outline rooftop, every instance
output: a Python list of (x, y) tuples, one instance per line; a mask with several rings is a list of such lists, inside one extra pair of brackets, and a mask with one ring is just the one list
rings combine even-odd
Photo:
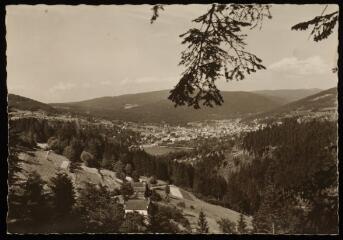
[(125, 210), (147, 210), (148, 206), (148, 201), (140, 199), (132, 199), (128, 200), (125, 204)]
[(132, 185), (134, 187), (145, 187), (145, 184), (142, 182), (133, 182)]

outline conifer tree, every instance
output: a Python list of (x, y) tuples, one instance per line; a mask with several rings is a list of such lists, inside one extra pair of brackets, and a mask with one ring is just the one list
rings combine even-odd
[(75, 202), (75, 192), (74, 187), (72, 181), (68, 175), (64, 173), (59, 172), (51, 180), (52, 185), (51, 186), (54, 211), (56, 215), (56, 217), (64, 217), (68, 215), (71, 211)]
[(209, 231), (208, 222), (207, 222), (205, 213), (201, 210), (199, 214), (198, 223), (198, 229), (197, 229), (199, 233), (208, 233)]
[(221, 219), (217, 221), (217, 225), (218, 224), (220, 228), (223, 233), (236, 233), (236, 226), (235, 222), (232, 221), (227, 218), (221, 218)]
[(149, 232), (155, 233), (158, 232), (159, 228), (158, 213), (158, 207), (155, 203), (151, 202), (150, 203), (148, 209), (148, 222), (149, 220), (148, 228)]
[(246, 229), (247, 225), (244, 218), (244, 216), (241, 212), (240, 217), (238, 223), (237, 229), (239, 233), (246, 233)]
[(265, 191), (264, 192), (264, 197), (260, 207), (255, 216), (253, 221), (255, 232), (260, 233), (275, 233), (275, 229), (277, 224), (278, 218), (279, 217), (277, 211), (278, 213), (277, 195), (273, 185), (272, 184), (268, 184)]
[(127, 200), (133, 193), (134, 195), (134, 191), (132, 186), (131, 183), (127, 182), (124, 182), (122, 185), (120, 190), (122, 195), (123, 195), (124, 199)]
[(44, 187), (45, 183), (37, 172), (34, 172), (29, 175), (27, 180), (24, 186), (24, 193), (22, 198), (25, 211), (23, 213), (23, 218), (29, 223), (28, 228), (29, 231), (34, 232), (40, 231), (47, 222), (50, 216), (47, 202), (48, 198), (48, 194), (44, 192)]
[(145, 189), (144, 196), (146, 199), (151, 197), (152, 193), (152, 192), (149, 187), (147, 183), (145, 185)]
[(165, 197), (168, 202), (169, 200), (170, 189), (169, 185), (166, 185), (165, 190)]

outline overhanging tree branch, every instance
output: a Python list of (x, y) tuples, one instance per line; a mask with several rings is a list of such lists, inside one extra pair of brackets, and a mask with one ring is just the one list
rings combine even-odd
[(185, 33), (180, 35), (183, 40), (182, 44), (188, 45), (182, 53), (179, 65), (186, 67), (179, 82), (170, 93), (169, 99), (174, 102), (176, 106), (186, 105), (194, 107), (196, 109), (200, 108), (200, 104), (211, 107), (223, 104), (223, 99), (215, 83), (215, 81), (223, 77), (228, 81), (237, 80), (243, 80), (246, 75), (261, 69), (266, 69), (261, 63), (263, 61), (255, 55), (245, 50), (246, 45), (245, 40), (246, 34), (242, 34), (243, 27), (252, 29), (258, 26), (262, 27), (262, 22), (264, 17), (272, 18), (269, 11), (270, 5), (265, 5), (251, 4), (247, 5), (237, 4), (213, 4), (207, 13), (193, 20), (193, 21), (202, 25), (198, 28), (192, 28)]
[(309, 27), (313, 26), (313, 28), (311, 32), (310, 31), (310, 36), (313, 36), (313, 40), (317, 42), (327, 38), (333, 31), (333, 29), (337, 23), (338, 21), (338, 11), (336, 11), (329, 14), (318, 16), (317, 16), (311, 20), (299, 23), (295, 25), (290, 29), (294, 30), (298, 30), (303, 31), (308, 29)]

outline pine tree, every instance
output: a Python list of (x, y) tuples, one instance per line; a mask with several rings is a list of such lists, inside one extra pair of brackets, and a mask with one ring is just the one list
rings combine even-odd
[(48, 224), (46, 223), (50, 216), (47, 201), (49, 196), (45, 193), (44, 188), (45, 183), (37, 172), (34, 172), (29, 175), (27, 180), (24, 186), (24, 193), (22, 198), (25, 211), (22, 218), (27, 220), (29, 224), (28, 227), (29, 231), (36, 232), (43, 227), (44, 224)]
[(137, 170), (134, 170), (132, 173), (132, 177), (134, 182), (139, 182), (139, 177), (140, 177)]
[(159, 227), (158, 214), (158, 207), (155, 203), (151, 202), (150, 203), (148, 209), (148, 222), (149, 220), (148, 228), (149, 232), (155, 233), (159, 231)]
[(170, 189), (169, 185), (166, 185), (165, 188), (165, 197), (168, 202), (169, 200)]
[(122, 185), (120, 190), (122, 195), (123, 195), (124, 199), (127, 200), (134, 192), (133, 188), (131, 184), (132, 183), (126, 182), (125, 184), (125, 181)]
[(77, 210), (80, 216), (81, 224), (82, 229), (78, 232), (106, 233), (113, 233), (118, 232), (119, 228), (123, 223), (125, 211), (122, 205), (116, 202), (116, 201), (106, 187), (101, 185), (95, 185), (88, 183), (86, 183), (85, 187), (80, 190), (80, 194), (78, 198)]
[(152, 192), (149, 187), (147, 183), (145, 185), (145, 189), (144, 196), (146, 199), (151, 197), (152, 193)]
[(275, 188), (272, 184), (268, 184), (263, 194), (264, 196), (261, 205), (259, 209), (255, 215), (253, 220), (254, 228), (257, 233), (275, 233), (276, 225), (277, 227), (277, 222), (281, 216), (278, 216), (278, 212), (279, 208), (278, 209), (277, 194)]
[(125, 219), (120, 227), (119, 231), (123, 233), (140, 233), (145, 232), (146, 228), (145, 220), (144, 216), (136, 212), (131, 212), (133, 213), (127, 213), (125, 217)]
[(56, 217), (64, 217), (68, 215), (71, 211), (75, 202), (75, 192), (73, 184), (71, 180), (67, 174), (63, 173), (57, 173), (56, 176), (51, 179), (51, 184), (52, 196), (54, 211), (56, 213)]
[(127, 163), (125, 167), (125, 173), (130, 176), (131, 176), (132, 172), (133, 169), (131, 164), (129, 163)]
[(197, 229), (199, 233), (208, 233), (209, 231), (208, 222), (207, 222), (205, 213), (201, 210), (199, 214), (198, 225), (198, 229)]
[(244, 216), (241, 212), (240, 217), (238, 223), (238, 229), (237, 229), (239, 233), (246, 233), (246, 229), (247, 225), (244, 218)]
[(217, 221), (217, 225), (218, 224), (220, 228), (223, 233), (236, 233), (236, 226), (235, 222), (233, 222), (230, 220), (226, 218), (221, 218), (221, 219)]

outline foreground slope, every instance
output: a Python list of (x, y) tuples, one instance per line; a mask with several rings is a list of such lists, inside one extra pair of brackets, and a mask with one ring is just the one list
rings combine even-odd
[[(121, 185), (121, 180), (117, 179), (115, 172), (109, 170), (103, 169), (90, 168), (83, 165), (76, 173), (71, 173), (67, 166), (70, 161), (65, 157), (54, 152), (51, 152), (47, 158), (47, 151), (38, 148), (32, 151), (22, 151), (19, 155), (19, 157), (23, 162), (22, 166), (24, 170), (24, 174), (20, 174), (22, 179), (27, 179), (29, 173), (31, 173), (35, 171), (39, 173), (44, 181), (49, 182), (54, 175), (55, 177), (57, 172), (64, 172), (70, 176), (76, 189), (82, 188), (85, 183), (99, 184), (104, 185), (111, 190), (120, 189)], [(240, 213), (224, 207), (206, 202), (198, 198), (191, 193), (186, 191), (181, 188), (177, 188), (184, 194), (187, 193), (188, 197), (186, 198), (182, 196), (181, 198), (171, 197), (170, 202), (161, 201), (160, 204), (178, 207), (178, 203), (183, 202), (186, 204), (185, 208), (182, 208), (184, 216), (189, 220), (193, 228), (197, 228), (197, 221), (200, 210), (204, 211), (207, 217), (210, 233), (219, 233), (221, 232), (216, 221), (222, 218), (227, 218), (234, 222), (238, 222)], [(244, 216), (249, 229), (251, 225), (252, 218), (249, 216)], [(164, 197), (165, 194), (164, 190), (158, 190), (159, 194)], [(145, 180), (146, 180), (146, 177), (140, 177)], [(78, 191), (75, 192), (78, 196)]]

